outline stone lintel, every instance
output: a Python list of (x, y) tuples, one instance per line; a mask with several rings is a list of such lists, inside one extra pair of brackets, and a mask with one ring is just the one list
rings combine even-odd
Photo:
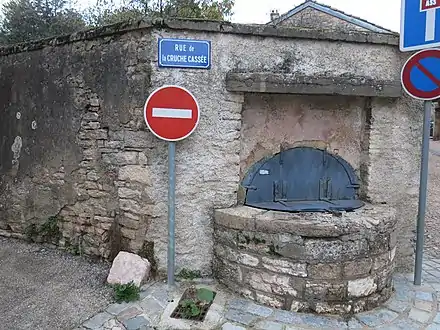
[(273, 73), (240, 73), (228, 72), (226, 79), (226, 87), (228, 91), (233, 92), (267, 93), (290, 94), (309, 94), (332, 95), (397, 98), (402, 97), (402, 90), (400, 82), (396, 81), (382, 81), (352, 76), (307, 76), (295, 74)]

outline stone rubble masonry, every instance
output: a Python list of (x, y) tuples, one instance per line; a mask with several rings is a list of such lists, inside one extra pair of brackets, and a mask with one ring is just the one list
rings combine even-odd
[[(365, 78), (369, 82), (398, 82), (401, 66), (407, 54), (398, 52), (398, 36), (361, 32), (344, 32), (198, 21), (154, 19), (131, 23), (122, 23), (60, 37), (0, 48), (0, 107), (4, 112), (0, 125), (0, 132), (7, 132), (0, 144), (0, 229), (12, 234), (25, 233), (30, 224), (43, 224), (49, 217), (58, 216), (62, 236), (59, 245), (85, 254), (109, 257), (118, 249), (139, 253), (144, 245), (151, 247), (148, 259), (163, 273), (166, 269), (167, 233), (167, 145), (148, 132), (143, 117), (144, 101), (154, 89), (165, 84), (180, 84), (193, 92), (202, 110), (198, 128), (192, 136), (177, 145), (176, 166), (176, 271), (186, 268), (207, 275), (212, 273), (213, 249), (213, 210), (235, 206), (239, 200), (240, 155), (245, 147), (243, 140), (243, 105), (248, 95), (226, 90), (227, 73), (296, 74), (302, 77), (322, 77), (349, 80)], [(406, 262), (414, 254), (411, 244), (416, 210), (419, 142), (422, 121), (417, 102), (408, 99), (368, 98), (349, 95), (335, 98), (336, 108), (360, 112), (358, 105), (370, 100), (368, 112), (371, 125), (363, 150), (365, 170), (362, 182), (367, 200), (396, 208), (400, 226), (393, 242), (397, 240), (396, 263)], [(281, 270), (274, 281), (280, 284), (278, 291), (290, 295), (304, 293), (311, 266), (306, 262), (306, 277), (303, 263), (260, 254), (261, 245), (257, 245), (239, 260), (245, 264), (227, 269), (229, 276), (243, 275), (243, 281), (250, 281), (248, 270), (258, 266), (271, 276), (274, 268)], [(183, 34), (187, 38), (212, 40), (212, 70), (164, 70), (157, 67), (157, 37), (181, 38)], [(370, 246), (368, 239), (348, 240), (347, 245), (326, 240), (325, 250), (318, 244), (320, 237), (341, 237), (323, 225), (315, 225), (313, 237), (306, 239), (299, 234), (282, 236), (290, 243), (280, 245), (279, 253), (286, 255), (297, 253), (310, 260), (312, 251), (327, 259), (323, 264), (332, 263), (339, 253), (361, 253), (367, 249), (382, 251), (383, 245)], [(289, 222), (273, 219), (273, 226), (267, 221), (257, 222), (254, 229), (239, 221), (245, 230), (277, 236), (281, 230), (292, 230)], [(270, 295), (249, 286), (242, 292), (262, 301), (285, 304), (278, 294)], [(298, 288), (284, 281), (286, 277), (299, 277)], [(328, 102), (318, 103), (312, 100), (313, 104), (326, 111)], [(266, 286), (274, 286), (269, 277), (262, 277)], [(328, 271), (335, 276), (340, 271), (336, 268)], [(310, 115), (317, 117), (319, 113), (311, 110)], [(358, 276), (351, 266), (353, 279)], [(275, 107), (276, 103), (268, 102), (268, 107)], [(363, 258), (366, 268), (370, 261)], [(245, 150), (254, 155), (256, 150)], [(319, 290), (310, 285), (308, 290)]]
[(261, 210), (244, 206), (216, 210), (214, 233), (215, 243), (214, 254), (215, 274), (218, 280), (234, 291), (261, 304), (293, 311), (311, 311), (319, 313), (340, 313), (359, 312), (372, 309), (388, 299), (392, 292), (392, 276), (395, 265), (394, 256), (396, 245), (395, 237), (397, 220), (395, 210), (388, 206), (368, 204), (363, 208), (354, 212), (348, 212), (337, 215), (322, 213), (308, 213), (294, 214)]

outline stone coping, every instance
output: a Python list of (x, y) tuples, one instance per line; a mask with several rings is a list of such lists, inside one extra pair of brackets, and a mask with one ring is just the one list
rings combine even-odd
[(299, 28), (286, 28), (260, 24), (239, 24), (221, 21), (217, 21), (180, 19), (165, 19), (157, 18), (155, 19), (144, 19), (137, 21), (127, 21), (92, 29), (77, 32), (72, 34), (23, 43), (2, 47), (0, 47), (0, 56), (36, 50), (49, 46), (57, 46), (84, 40), (100, 38), (107, 36), (122, 34), (141, 29), (156, 29), (179, 30), (202, 32), (222, 33), (242, 35), (283, 38), (293, 38), (317, 40), (342, 41), (345, 42), (389, 45), (397, 47), (399, 44), (399, 36), (396, 34), (385, 34), (370, 32), (341, 32), (333, 30), (323, 30)]
[(289, 213), (285, 212), (270, 211), (244, 206), (239, 206), (231, 208), (215, 210), (215, 215), (214, 220), (216, 225), (230, 229), (271, 233), (280, 233), (293, 234), (305, 237), (337, 237), (369, 231), (378, 227), (385, 229), (393, 228), (397, 222), (395, 211), (392, 207), (385, 205), (378, 205), (366, 204), (364, 207), (353, 212), (343, 212), (337, 214), (314, 212)]

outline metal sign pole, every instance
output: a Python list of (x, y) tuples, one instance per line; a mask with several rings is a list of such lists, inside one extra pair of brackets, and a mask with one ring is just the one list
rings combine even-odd
[(168, 287), (174, 286), (175, 282), (174, 276), (175, 270), (175, 142), (169, 142), (168, 147), (168, 178), (169, 182), (168, 195), (168, 265), (167, 269), (168, 273)]
[(150, 94), (146, 102), (144, 110), (144, 115), (146, 124), (151, 132), (157, 137), (168, 142), (168, 234), (167, 257), (167, 274), (169, 291), (173, 291), (175, 284), (175, 187), (176, 183), (175, 164), (175, 142), (180, 141), (190, 136), (194, 131), (198, 125), (200, 115), (200, 111), (197, 100), (191, 92), (182, 87), (173, 85), (166, 85), (157, 89)]
[(430, 122), (432, 107), (432, 101), (424, 101), (424, 116), (423, 131), (422, 154), (420, 176), (419, 205), (418, 209), (417, 230), (416, 253), (414, 283), (416, 285), (421, 285), (422, 275), (423, 253), (425, 225), (425, 218), (427, 194), (428, 172), (429, 151), (430, 131)]

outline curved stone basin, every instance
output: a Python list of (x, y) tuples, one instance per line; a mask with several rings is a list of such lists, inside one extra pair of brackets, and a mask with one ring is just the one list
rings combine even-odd
[(214, 245), (215, 250), (214, 269), (218, 280), (237, 293), (265, 305), (287, 310), (337, 314), (356, 313), (374, 308), (390, 298), (392, 291), (392, 276), (396, 246), (396, 219), (394, 210), (388, 206), (367, 204), (364, 208), (353, 212), (339, 214), (317, 213), (288, 213), (262, 210), (244, 206), (215, 210)]

